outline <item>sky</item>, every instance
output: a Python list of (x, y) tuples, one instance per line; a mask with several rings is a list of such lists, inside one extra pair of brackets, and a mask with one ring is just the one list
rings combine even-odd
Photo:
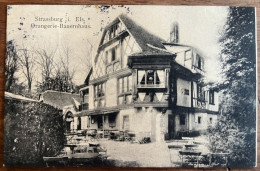
[[(170, 29), (171, 23), (178, 22), (179, 26), (179, 33), (180, 43), (193, 46), (199, 49), (202, 53), (206, 60), (205, 65), (208, 80), (213, 81), (218, 81), (220, 68), (218, 61), (220, 50), (218, 40), (226, 20), (227, 14), (227, 7), (197, 6), (115, 6), (63, 5), (13, 5), (8, 7), (7, 16), (7, 40), (14, 40), (18, 48), (26, 48), (32, 51), (43, 49), (50, 51), (55, 50), (55, 60), (59, 63), (59, 59), (62, 55), (62, 49), (67, 46), (70, 51), (70, 68), (74, 68), (75, 72), (73, 81), (78, 85), (83, 84), (88, 72), (88, 65), (91, 60), (90, 58), (95, 55), (102, 33), (104, 27), (122, 13), (127, 15), (140, 25), (150, 32), (160, 37), (166, 41), (169, 41)], [(41, 81), (40, 68), (35, 65), (35, 80)], [(60, 24), (67, 25), (80, 25), (85, 26), (82, 28), (61, 28)], [(21, 71), (18, 75), (21, 82), (25, 81)], [(49, 28), (43, 28), (39, 25), (48, 25)]]

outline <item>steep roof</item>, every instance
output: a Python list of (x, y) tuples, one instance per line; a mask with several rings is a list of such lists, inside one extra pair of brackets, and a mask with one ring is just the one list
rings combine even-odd
[(47, 90), (41, 95), (44, 103), (51, 105), (60, 109), (61, 109), (65, 106), (72, 105), (74, 104), (74, 99), (79, 102), (80, 102), (80, 95), (78, 94), (73, 94), (64, 92), (60, 92), (51, 90)]
[(154, 51), (154, 49), (148, 46), (149, 44), (158, 48), (165, 49), (165, 48), (162, 43), (165, 42), (164, 40), (152, 34), (142, 27), (140, 26), (131, 19), (125, 15), (123, 14), (121, 14), (118, 18), (122, 21), (128, 30), (134, 38), (142, 50), (143, 51)]
[(91, 67), (89, 72), (84, 82), (84, 84), (88, 86), (89, 85), (89, 81), (92, 73), (93, 73), (93, 67)]
[[(123, 14), (121, 14), (113, 21), (105, 27), (99, 46), (101, 47), (103, 41), (106, 33), (110, 28), (112, 25), (120, 21), (124, 24), (127, 30), (133, 37), (136, 41), (136, 42), (139, 46), (141, 48), (142, 52), (148, 52), (146, 51), (158, 53), (162, 51), (160, 49), (165, 50), (165, 48), (163, 44), (161, 44), (166, 42), (166, 41), (152, 34), (142, 27), (136, 23), (131, 19), (125, 15)], [(100, 48), (99, 50), (98, 48), (98, 54), (99, 52)], [(97, 53), (97, 55), (96, 58), (98, 55)]]

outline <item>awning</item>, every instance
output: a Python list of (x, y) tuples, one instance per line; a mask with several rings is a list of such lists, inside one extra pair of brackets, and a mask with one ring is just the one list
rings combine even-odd
[(83, 111), (75, 113), (74, 116), (74, 117), (83, 116), (87, 116), (100, 115), (104, 115), (114, 113), (118, 113), (120, 110), (117, 108), (101, 108), (103, 109), (89, 110)]

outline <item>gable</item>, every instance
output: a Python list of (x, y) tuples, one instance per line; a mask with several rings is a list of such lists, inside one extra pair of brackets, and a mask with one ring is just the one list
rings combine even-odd
[(90, 80), (92, 80), (117, 71), (123, 68), (127, 67), (127, 60), (129, 55), (140, 53), (147, 53), (145, 52), (154, 53), (162, 52), (166, 49), (163, 44), (164, 40), (150, 33), (125, 15), (120, 15), (112, 22), (105, 28), (97, 51), (97, 55), (95, 56), (93, 68), (93, 73)]
[(135, 23), (135, 22), (125, 15), (123, 15), (123, 14), (118, 17), (126, 27), (127, 29), (134, 38), (142, 50), (143, 51), (148, 51), (153, 50), (152, 48), (147, 45), (149, 44), (153, 46), (158, 48), (165, 49), (164, 45), (162, 43), (166, 42), (165, 41), (157, 36), (152, 34), (142, 27)]

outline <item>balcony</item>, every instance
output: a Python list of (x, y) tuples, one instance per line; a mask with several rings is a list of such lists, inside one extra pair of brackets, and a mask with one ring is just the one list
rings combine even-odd
[(137, 87), (138, 88), (142, 89), (143, 88), (166, 88), (165, 85), (166, 84), (138, 84)]

